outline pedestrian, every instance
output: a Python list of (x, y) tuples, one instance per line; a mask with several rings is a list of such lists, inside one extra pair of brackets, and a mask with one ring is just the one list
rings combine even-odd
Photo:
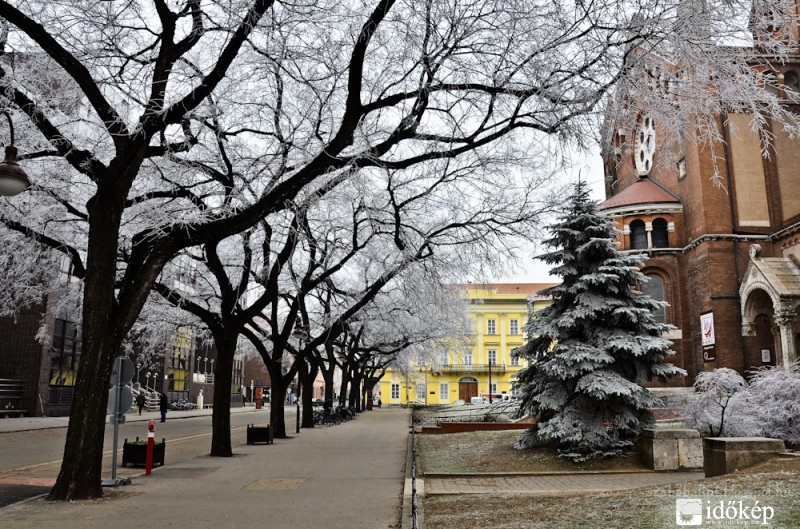
[(161, 415), (161, 422), (166, 422), (166, 417), (168, 406), (167, 401), (167, 397), (165, 393), (162, 393), (160, 397), (159, 406), (160, 411)]
[(145, 403), (145, 399), (144, 394), (141, 392), (137, 395), (136, 399), (136, 403), (138, 408), (139, 414), (140, 415), (142, 415), (142, 413)]
[(380, 409), (382, 405), (382, 402), (380, 397), (378, 398), (377, 407)]

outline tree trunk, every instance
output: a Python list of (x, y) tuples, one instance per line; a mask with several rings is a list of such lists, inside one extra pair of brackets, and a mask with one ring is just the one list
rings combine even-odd
[(230, 405), (233, 362), (237, 343), (238, 333), (233, 334), (215, 337), (215, 342), (217, 349), (217, 360), (214, 370), (214, 393), (212, 419), (212, 438), (210, 455), (214, 457), (232, 457)]
[[(313, 411), (313, 384), (319, 369), (312, 363), (309, 367), (308, 372), (303, 374), (302, 387), (302, 419), (301, 428), (314, 428)], [(300, 371), (306, 371), (303, 366)]]
[(344, 407), (348, 401), (348, 390), (350, 382), (350, 371), (343, 365), (342, 372), (342, 379), (339, 398), (339, 405)]
[(324, 382), (324, 408), (332, 408), (334, 403), (334, 373), (333, 364), (330, 370), (323, 368), (321, 370)]
[(280, 372), (280, 367), (276, 375), (270, 368), (271, 386), (270, 417), (270, 423), (272, 426), (275, 438), (287, 438), (285, 422), (285, 406), (284, 406), (288, 384)]
[(360, 402), (360, 388), (361, 382), (358, 375), (354, 374), (351, 378), (349, 392), (349, 407), (355, 410), (359, 410)]
[(70, 500), (102, 497), (101, 477), (105, 419), (112, 360), (119, 348), (125, 333), (116, 324), (115, 278), (120, 216), (114, 209), (115, 198), (99, 191), (89, 203), (89, 241), (86, 260), (87, 270), (84, 286), (82, 324), (82, 347), (61, 468), (55, 483), (48, 496), (49, 500)]

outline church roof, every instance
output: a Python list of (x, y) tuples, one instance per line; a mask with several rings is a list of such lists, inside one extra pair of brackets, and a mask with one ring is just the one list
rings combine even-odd
[(760, 258), (752, 260), (753, 265), (763, 274), (766, 280), (775, 290), (778, 295), (782, 297), (791, 297), (796, 298), (800, 297), (800, 270), (791, 259), (785, 258)]
[(654, 205), (680, 205), (681, 203), (677, 197), (648, 178), (643, 177), (617, 194), (599, 204), (599, 210), (603, 211), (614, 209), (627, 209), (633, 207), (639, 208), (643, 206)]

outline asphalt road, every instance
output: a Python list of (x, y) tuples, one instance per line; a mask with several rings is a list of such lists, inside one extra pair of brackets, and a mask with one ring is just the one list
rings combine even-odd
[[(49, 491), (59, 471), (63, 454), (67, 428), (62, 427), (0, 433), (0, 507), (8, 505)], [(160, 422), (158, 413), (145, 413), (142, 418), (153, 418), (156, 422), (155, 439), (166, 438), (165, 464), (174, 464), (209, 453), (211, 438), (211, 415), (203, 415), (176, 418), (177, 413), (169, 412), (165, 423)], [(119, 427), (117, 478), (124, 478), (144, 473), (143, 467), (121, 467), (123, 439), (147, 438), (147, 421), (129, 421)], [(249, 408), (231, 413), (232, 437), (232, 447), (245, 444), (245, 426), (250, 423), (265, 424), (269, 421), (269, 409), (256, 410)], [(103, 465), (103, 478), (110, 478), (112, 472), (113, 426), (107, 425), (104, 444)], [(287, 408), (286, 427), (290, 432), (295, 428), (294, 415)]]

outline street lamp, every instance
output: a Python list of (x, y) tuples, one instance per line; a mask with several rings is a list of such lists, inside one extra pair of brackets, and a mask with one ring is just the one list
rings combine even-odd
[[(303, 342), (307, 340), (309, 336), (307, 331), (302, 327), (296, 324), (291, 336), (298, 340), (299, 346), (298, 350), (302, 352), (303, 346)], [(301, 378), (298, 371), (297, 393), (296, 408), (296, 433), (300, 433), (300, 408), (301, 386)], [(298, 355), (298, 361), (300, 361), (300, 357)]]
[(137, 371), (136, 376), (136, 382), (138, 385), (139, 374), (142, 366), (141, 363), (137, 363), (136, 366)]
[(150, 390), (149, 383), (151, 377), (151, 373), (149, 370), (146, 374), (146, 388), (148, 391)]
[(10, 135), (10, 145), (5, 147), (5, 158), (0, 165), (0, 196), (14, 196), (22, 192), (30, 186), (30, 182), (26, 174), (17, 162), (17, 149), (14, 145), (14, 129), (10, 114), (6, 111), (2, 111), (9, 123)]
[(214, 368), (213, 367), (215, 359), (213, 358), (211, 360), (210, 358), (211, 367), (211, 371), (209, 372), (213, 373), (214, 372)]

